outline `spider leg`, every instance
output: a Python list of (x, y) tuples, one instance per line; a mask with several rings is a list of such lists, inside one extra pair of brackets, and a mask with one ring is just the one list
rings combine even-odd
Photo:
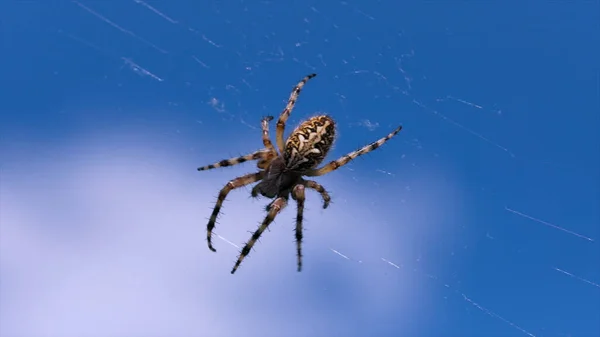
[(305, 187), (312, 189), (320, 193), (323, 200), (323, 207), (325, 210), (328, 206), (331, 200), (331, 198), (328, 193), (323, 186), (314, 181), (310, 180), (303, 180), (302, 183)]
[(241, 251), (237, 261), (232, 269), (231, 274), (234, 274), (242, 262), (245, 257), (249, 254), (253, 246), (277, 215), (287, 204), (287, 197), (279, 197), (274, 201), (270, 210), (260, 226), (253, 234), (249, 241), (245, 245)]
[(266, 116), (262, 119), (261, 123), (262, 131), (262, 138), (264, 146), (269, 150), (275, 152), (275, 155), (277, 152), (269, 137), (269, 122), (275, 117), (271, 116)]
[(283, 135), (284, 137), (285, 124), (290, 114), (303, 87), (307, 81), (316, 76), (316, 74), (310, 74), (302, 79), (294, 88), (290, 96), (287, 104), (285, 108), (280, 115), (277, 123), (276, 134), (276, 139), (277, 145), (281, 154), (283, 154), (285, 145)]
[(271, 151), (264, 157), (266, 158), (260, 159), (257, 163), (257, 168), (262, 169), (266, 169), (274, 158), (277, 156), (277, 152), (275, 151)]
[(226, 159), (222, 160), (217, 163), (197, 168), (198, 171), (202, 171), (222, 167), (226, 167), (235, 165), (243, 163), (249, 160), (265, 159), (269, 157), (270, 151), (266, 151), (263, 149), (243, 156)]
[(400, 126), (386, 136), (358, 150), (352, 152), (336, 160), (331, 162), (320, 168), (306, 171), (303, 175), (310, 176), (320, 176), (328, 173), (341, 167), (357, 157), (370, 152), (376, 149), (382, 145), (401, 131), (402, 126)]
[(262, 172), (248, 174), (234, 179), (228, 182), (221, 190), (218, 196), (217, 201), (207, 225), (207, 238), (208, 246), (211, 251), (216, 252), (212, 245), (212, 232), (215, 226), (216, 221), (221, 208), (224, 201), (226, 197), (231, 190), (239, 188), (247, 185), (253, 183), (262, 179), (264, 175), (264, 171), (260, 171)]
[(303, 227), (303, 214), (305, 199), (305, 186), (301, 184), (294, 186), (292, 193), (292, 198), (296, 200), (297, 204), (297, 212), (295, 234), (297, 250), (297, 271), (300, 272), (302, 268), (302, 249)]

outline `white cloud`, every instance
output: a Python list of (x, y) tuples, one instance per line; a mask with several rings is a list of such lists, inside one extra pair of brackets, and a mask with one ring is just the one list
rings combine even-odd
[[(293, 228), (296, 207), (292, 201), (235, 274), (228, 274), (237, 256), (236, 249), (215, 237), (216, 254), (209, 251), (205, 241), (206, 219), (219, 188), (230, 178), (254, 168), (249, 164), (242, 168), (199, 173), (177, 159), (177, 155), (157, 151), (152, 145), (120, 147), (91, 140), (69, 148), (54, 149), (56, 155), (37, 160), (28, 158), (3, 169), (0, 193), (0, 336), (215, 336), (327, 336), (332, 334), (363, 335), (357, 327), (367, 331), (383, 317), (396, 324), (400, 321), (408, 330), (414, 317), (419, 288), (414, 276), (397, 269), (392, 272), (405, 277), (390, 283), (385, 263), (378, 264), (382, 250), (392, 255), (411, 243), (408, 238), (396, 237), (389, 226), (377, 226), (385, 221), (385, 215), (361, 210), (360, 194), (345, 194), (353, 189), (342, 187), (343, 176), (328, 180), (336, 202), (329, 210), (321, 211), (319, 194), (309, 192), (306, 219), (304, 272), (297, 274)], [(248, 190), (231, 192), (216, 232), (237, 244), (245, 242), (263, 216), (264, 200), (249, 200)], [(403, 223), (405, 233), (421, 231), (431, 219), (414, 213), (410, 223)], [(355, 260), (348, 261), (332, 253), (329, 248), (338, 249)]]

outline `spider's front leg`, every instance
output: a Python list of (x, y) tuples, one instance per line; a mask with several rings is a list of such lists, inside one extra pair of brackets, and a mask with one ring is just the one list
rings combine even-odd
[(285, 124), (290, 114), (303, 87), (307, 81), (316, 76), (316, 74), (310, 74), (301, 80), (294, 88), (291, 93), (287, 104), (285, 108), (280, 115), (277, 123), (276, 134), (276, 139), (277, 145), (281, 154), (283, 154), (285, 148), (284, 137)]
[(217, 201), (207, 225), (207, 238), (208, 246), (211, 251), (216, 252), (216, 249), (212, 245), (212, 232), (215, 226), (216, 221), (221, 208), (224, 201), (226, 197), (231, 190), (239, 188), (247, 185), (253, 183), (262, 179), (264, 175), (264, 171), (260, 171), (262, 172), (248, 174), (234, 179), (228, 182), (221, 190), (218, 196)]
[(253, 234), (249, 241), (245, 245), (241, 251), (239, 256), (230, 274), (234, 274), (242, 262), (245, 257), (249, 254), (253, 246), (263, 233), (268, 227), (272, 222), (280, 211), (286, 206), (287, 202), (287, 197), (279, 197), (273, 202), (271, 207), (267, 215), (260, 226)]
[(303, 213), (305, 201), (305, 186), (300, 184), (294, 187), (292, 191), (292, 198), (296, 200), (297, 204), (297, 214), (296, 221), (295, 234), (297, 250), (297, 271), (300, 272), (302, 268), (302, 250), (303, 228)]
[(320, 176), (326, 174), (339, 168), (345, 165), (349, 162), (357, 157), (370, 152), (378, 148), (401, 131), (403, 126), (400, 126), (385, 137), (378, 140), (356, 151), (354, 151), (336, 160), (329, 163), (321, 168), (317, 169), (310, 170), (304, 173), (307, 176)]

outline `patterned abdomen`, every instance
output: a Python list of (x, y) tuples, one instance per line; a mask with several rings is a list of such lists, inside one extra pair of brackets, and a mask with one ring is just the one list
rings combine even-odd
[(314, 168), (323, 161), (331, 147), (335, 136), (335, 123), (332, 118), (326, 115), (321, 115), (310, 118), (299, 125), (292, 133), (287, 140), (285, 146), (284, 157), (287, 169), (301, 171)]

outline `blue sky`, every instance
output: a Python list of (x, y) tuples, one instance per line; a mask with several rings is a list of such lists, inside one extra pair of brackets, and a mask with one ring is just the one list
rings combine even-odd
[[(241, 335), (276, 336), (591, 336), (600, 334), (600, 163), (599, 110), (600, 9), (597, 3), (483, 2), (409, 3), (386, 1), (314, 2), (81, 1), (13, 1), (0, 4), (1, 35), (0, 118), (0, 332), (1, 336), (236, 336)], [(206, 248), (205, 227), (219, 189), (230, 179), (255, 170), (252, 164), (198, 173), (196, 167), (260, 149), (260, 117), (280, 113), (294, 84), (313, 71), (319, 75), (307, 84), (287, 124), (288, 131), (305, 118), (324, 111), (337, 119), (339, 136), (329, 158), (333, 159), (379, 138), (401, 123), (404, 131), (377, 151), (317, 180), (332, 192), (333, 205), (322, 211), (318, 194), (308, 192), (303, 273), (296, 273), (294, 233), (295, 204), (289, 203), (234, 276), (229, 274), (239, 249), (262, 219), (266, 199), (250, 200), (248, 188), (230, 193), (217, 226), (216, 254)]]

